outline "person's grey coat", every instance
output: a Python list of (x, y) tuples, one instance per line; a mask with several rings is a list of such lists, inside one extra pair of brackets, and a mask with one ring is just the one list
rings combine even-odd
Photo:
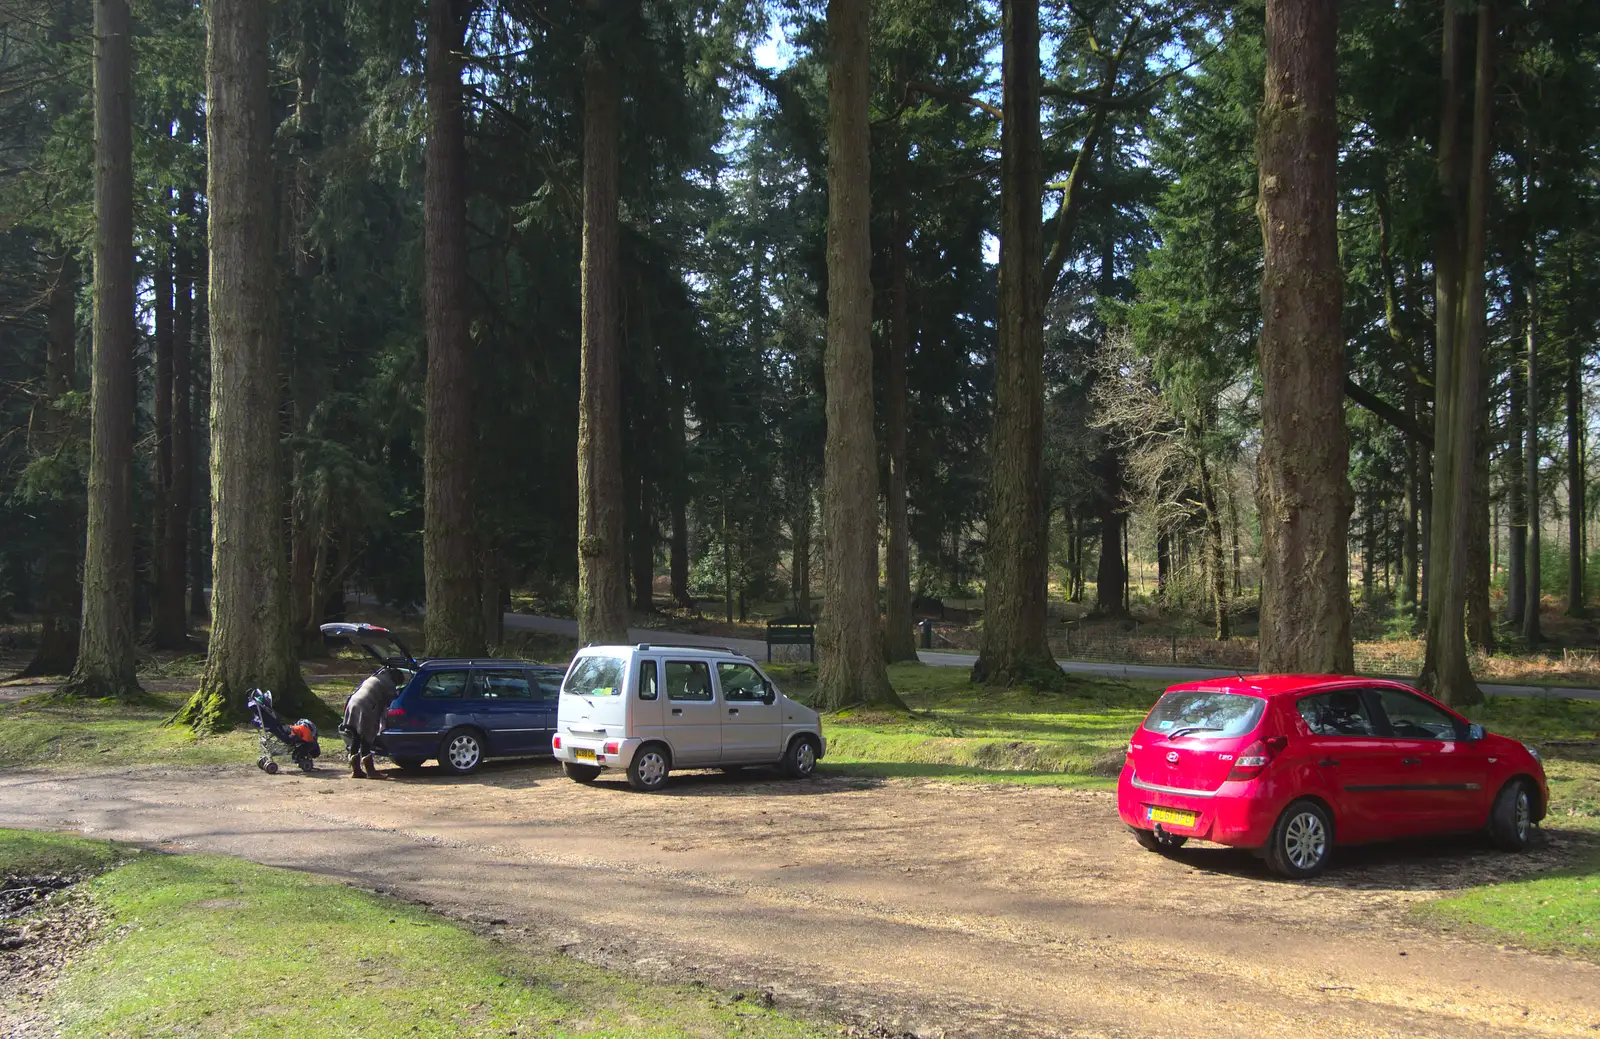
[(381, 670), (366, 679), (347, 701), (344, 718), (345, 725), (360, 738), (365, 746), (370, 747), (378, 735), (384, 713), (397, 694), (396, 687), (387, 670)]

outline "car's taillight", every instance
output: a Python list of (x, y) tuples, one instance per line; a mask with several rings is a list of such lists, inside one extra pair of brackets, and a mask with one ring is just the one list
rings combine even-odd
[(1236, 756), (1233, 767), (1228, 776), (1228, 780), (1246, 780), (1256, 778), (1265, 768), (1276, 754), (1282, 751), (1287, 745), (1287, 737), (1275, 736), (1256, 740)]
[(614, 741), (605, 743), (603, 747), (603, 752), (608, 755), (614, 755), (618, 754), (620, 750), (620, 743)]
[(560, 735), (555, 735), (553, 738), (553, 748), (557, 750), (562, 749), (562, 739)]
[(392, 707), (386, 710), (385, 715), (386, 719), (393, 720), (401, 719), (405, 717), (405, 712), (403, 708), (396, 707)]

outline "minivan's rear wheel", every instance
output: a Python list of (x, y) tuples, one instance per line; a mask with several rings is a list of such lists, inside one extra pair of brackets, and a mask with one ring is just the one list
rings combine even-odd
[(481, 736), (474, 730), (466, 728), (458, 728), (448, 733), (443, 740), (439, 760), (446, 770), (455, 774), (464, 775), (474, 772), (481, 765), (484, 756)]
[(798, 736), (790, 744), (781, 763), (784, 771), (790, 778), (806, 778), (813, 774), (817, 761), (817, 745), (810, 736)]
[(670, 761), (666, 750), (661, 744), (647, 744), (636, 752), (627, 770), (628, 781), (635, 791), (652, 792), (662, 789), (670, 769)]
[(1273, 872), (1290, 879), (1305, 879), (1320, 873), (1327, 865), (1333, 849), (1333, 832), (1332, 821), (1327, 811), (1315, 801), (1301, 800), (1289, 805), (1280, 816), (1271, 833), (1266, 850), (1266, 861)]
[(563, 770), (566, 776), (576, 782), (586, 784), (594, 782), (598, 777), (601, 771), (599, 766), (584, 765), (572, 762), (563, 762)]
[(1138, 828), (1131, 828), (1136, 840), (1145, 850), (1166, 854), (1170, 853), (1183, 847), (1189, 839), (1185, 836), (1172, 834), (1163, 830), (1159, 831), (1146, 830)]
[(1517, 852), (1525, 850), (1533, 840), (1536, 795), (1529, 781), (1516, 779), (1507, 783), (1497, 795), (1490, 813), (1489, 831), (1492, 841), (1502, 850)]

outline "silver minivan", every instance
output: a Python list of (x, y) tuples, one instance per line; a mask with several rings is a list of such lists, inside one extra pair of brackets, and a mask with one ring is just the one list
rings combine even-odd
[(752, 659), (723, 649), (642, 644), (635, 646), (592, 646), (581, 649), (571, 662), (562, 685), (552, 752), (570, 778), (581, 783), (593, 782), (604, 769), (623, 769), (635, 790), (660, 790), (670, 770), (776, 765), (795, 778), (810, 776), (826, 749), (817, 712), (786, 697)]

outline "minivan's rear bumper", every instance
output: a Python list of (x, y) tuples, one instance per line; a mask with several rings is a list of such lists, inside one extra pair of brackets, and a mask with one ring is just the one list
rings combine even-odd
[[(559, 739), (561, 746), (551, 748), (556, 761), (610, 768), (626, 769), (631, 763), (632, 757), (643, 741), (639, 739), (616, 739), (582, 736), (576, 736), (568, 732), (558, 731), (553, 738), (552, 743)], [(606, 745), (615, 745), (615, 753), (606, 753)]]
[(1124, 823), (1136, 829), (1153, 830), (1157, 824), (1150, 819), (1150, 808), (1164, 808), (1195, 813), (1195, 821), (1190, 827), (1167, 821), (1158, 823), (1163, 830), (1177, 836), (1191, 837), (1237, 847), (1260, 847), (1267, 843), (1278, 813), (1277, 806), (1253, 780), (1224, 782), (1216, 791), (1185, 791), (1139, 780), (1131, 765), (1125, 765), (1118, 782), (1118, 812)]

